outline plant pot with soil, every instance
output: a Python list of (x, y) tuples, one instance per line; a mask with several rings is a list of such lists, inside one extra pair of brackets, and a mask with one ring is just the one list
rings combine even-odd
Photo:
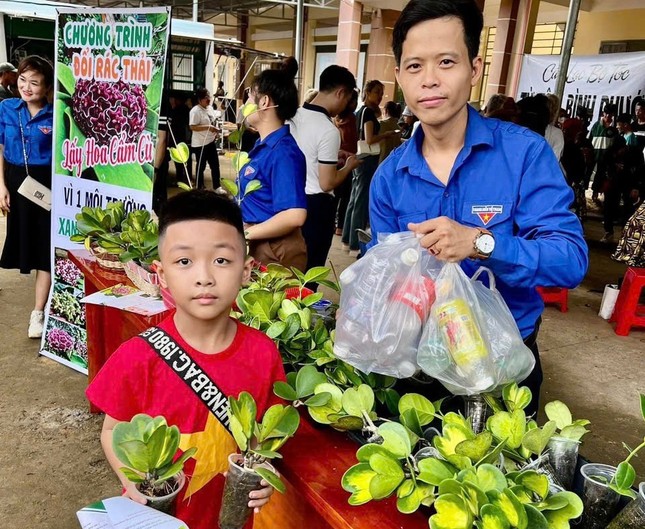
[(293, 406), (273, 405), (266, 411), (261, 422), (257, 420), (257, 406), (252, 396), (246, 392), (242, 392), (237, 399), (229, 396), (229, 416), (232, 433), (241, 453), (229, 455), (229, 470), (226, 477), (219, 517), (219, 529), (241, 529), (246, 523), (251, 513), (249, 506), (249, 492), (262, 488), (262, 481), (271, 486), (281, 493), (285, 493), (285, 487), (272, 465), (267, 462), (282, 456), (277, 452), (288, 439), (294, 435), (299, 425), (300, 417), (298, 412)]
[(182, 453), (180, 457), (175, 459), (179, 446), (180, 434), (178, 427), (168, 425), (165, 418), (161, 416), (153, 418), (145, 414), (137, 414), (128, 422), (118, 423), (113, 430), (112, 446), (115, 455), (123, 465), (119, 470), (130, 482), (135, 483), (136, 488), (147, 500), (147, 506), (172, 515), (174, 503), (185, 482), (185, 476), (183, 472), (183, 464), (197, 451), (194, 447)]

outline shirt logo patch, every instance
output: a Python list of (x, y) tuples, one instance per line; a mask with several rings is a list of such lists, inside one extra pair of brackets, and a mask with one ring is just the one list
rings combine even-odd
[(247, 176), (254, 173), (255, 171), (252, 166), (248, 166), (245, 171), (244, 176)]
[(472, 205), (471, 213), (478, 216), (484, 225), (488, 225), (491, 220), (498, 214), (503, 214), (503, 205)]
[(46, 135), (50, 134), (52, 130), (52, 127), (48, 126), (40, 126), (38, 127), (41, 132)]

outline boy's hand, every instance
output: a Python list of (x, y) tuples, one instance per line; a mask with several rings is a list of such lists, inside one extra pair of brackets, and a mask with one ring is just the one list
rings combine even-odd
[(248, 507), (253, 509), (255, 514), (259, 513), (262, 507), (268, 503), (271, 496), (274, 492), (274, 488), (269, 485), (265, 480), (262, 480), (260, 484), (263, 488), (249, 492), (249, 498), (252, 500), (248, 502)]
[(147, 500), (144, 496), (136, 487), (134, 483), (128, 481), (128, 484), (124, 487), (124, 491), (122, 495), (134, 501), (143, 505), (147, 505)]

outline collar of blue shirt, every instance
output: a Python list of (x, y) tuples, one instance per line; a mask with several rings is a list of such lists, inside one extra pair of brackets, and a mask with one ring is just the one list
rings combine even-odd
[[(486, 118), (482, 117), (476, 110), (467, 104), (468, 114), (468, 120), (464, 145), (464, 152), (469, 153), (473, 147), (483, 145), (494, 147), (494, 137), (492, 131), (486, 122)], [(397, 170), (408, 168), (410, 173), (420, 175), (426, 170), (427, 166), (422, 153), (422, 147), (424, 139), (424, 134), (422, 126), (418, 126), (412, 138), (407, 143), (397, 165)]]
[(266, 146), (270, 148), (274, 148), (280, 141), (283, 138), (290, 133), (289, 125), (283, 125), (278, 129), (268, 135), (262, 140), (257, 142), (253, 149), (254, 150), (261, 147)]
[(26, 102), (20, 98), (16, 98), (3, 99), (3, 104), (10, 108), (26, 112), (29, 119), (32, 119), (41, 115), (49, 113), (53, 113), (53, 105), (50, 103), (46, 103), (45, 105), (33, 118), (29, 115)]

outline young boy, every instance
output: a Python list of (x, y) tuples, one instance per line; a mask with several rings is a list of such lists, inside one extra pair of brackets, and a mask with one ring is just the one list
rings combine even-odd
[[(285, 379), (281, 358), (273, 342), (260, 332), (229, 318), (230, 308), (242, 284), (249, 279), (252, 259), (247, 259), (241, 211), (235, 203), (210, 191), (196, 190), (179, 194), (167, 202), (159, 221), (159, 244), (160, 262), (156, 263), (161, 284), (169, 289), (176, 303), (176, 311), (158, 326), (171, 336), (206, 373), (223, 394), (237, 396), (243, 390), (252, 393), (261, 415), (276, 399), (272, 395), (273, 382)], [(236, 445), (230, 433), (184, 381), (142, 337), (134, 337), (123, 344), (110, 358), (87, 389), (87, 399), (106, 413), (100, 440), (108, 461), (125, 489), (124, 495), (136, 501), (146, 503), (132, 483), (118, 469), (122, 466), (112, 450), (112, 431), (117, 422), (129, 420), (138, 413), (164, 416), (170, 424), (177, 425), (181, 433), (181, 451), (196, 446), (198, 451), (184, 466), (187, 482), (176, 503), (175, 515), (193, 529), (213, 529), (217, 524), (228, 455), (236, 451)], [(272, 489), (263, 480), (261, 490), (250, 492), (249, 506), (257, 511), (268, 502)], [(185, 359), (179, 355), (175, 364), (182, 364)]]

